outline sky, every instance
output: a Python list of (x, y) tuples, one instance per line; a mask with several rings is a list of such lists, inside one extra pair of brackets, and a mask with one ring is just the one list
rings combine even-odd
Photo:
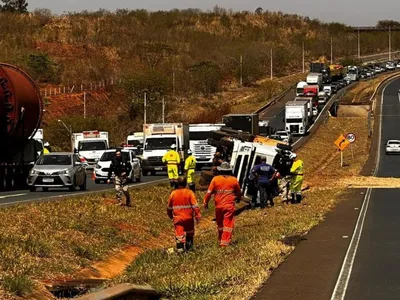
[(265, 0), (199, 0), (195, 1), (191, 0), (27, 0), (29, 5), (28, 8), (31, 12), (36, 8), (47, 8), (51, 9), (53, 13), (60, 14), (64, 12), (85, 10), (94, 11), (101, 8), (113, 11), (124, 8), (133, 9), (162, 10), (194, 8), (199, 8), (203, 10), (211, 9), (216, 5), (236, 11), (246, 10), (252, 11), (261, 6), (264, 10), (275, 11), (281, 11), (285, 13), (294, 13), (313, 18), (317, 18), (323, 21), (344, 23), (355, 26), (375, 26), (378, 20), (387, 20), (385, 19), (397, 20), (400, 9), (400, 0), (382, 0), (378, 1), (364, 0)]

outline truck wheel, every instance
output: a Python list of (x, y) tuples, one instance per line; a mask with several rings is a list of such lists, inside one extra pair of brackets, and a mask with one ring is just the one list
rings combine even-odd
[(84, 182), (80, 187), (79, 185), (79, 187), (81, 191), (85, 191), (87, 188), (87, 179), (85, 175)]

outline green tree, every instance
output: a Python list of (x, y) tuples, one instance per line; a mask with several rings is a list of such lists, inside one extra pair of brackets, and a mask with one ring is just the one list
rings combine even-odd
[(31, 54), (27, 57), (26, 62), (29, 72), (35, 79), (41, 81), (46, 82), (59, 83), (60, 76), (62, 69), (56, 62), (52, 61), (48, 55), (49, 54), (40, 53), (38, 54)]
[(220, 67), (215, 63), (211, 61), (203, 61), (192, 65), (189, 71), (192, 75), (193, 83), (195, 88), (202, 93), (205, 97), (209, 97), (212, 94), (218, 92), (220, 87), (220, 83), (222, 79), (222, 73)]
[(12, 12), (22, 13), (26, 13), (28, 12), (27, 7), (28, 7), (28, 3), (27, 0), (1, 0), (2, 3), (4, 3), (1, 7), (1, 11)]

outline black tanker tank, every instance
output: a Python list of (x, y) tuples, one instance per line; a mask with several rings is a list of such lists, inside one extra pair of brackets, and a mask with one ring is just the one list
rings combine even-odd
[(25, 72), (14, 66), (2, 63), (0, 63), (0, 190), (21, 188), (25, 186), (27, 176), (32, 164), (36, 161), (38, 154), (38, 146), (30, 137), (35, 134), (41, 123), (43, 111), (43, 103), (39, 91), (34, 82)]

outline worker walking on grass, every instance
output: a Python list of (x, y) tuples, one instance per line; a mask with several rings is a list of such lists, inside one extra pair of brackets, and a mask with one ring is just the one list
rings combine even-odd
[(303, 181), (304, 172), (303, 161), (299, 159), (295, 153), (291, 153), (291, 158), (295, 160), (294, 161), (290, 171), (291, 177), (290, 183), (291, 203), (294, 204), (301, 203), (302, 197), (302, 192), (301, 194)]
[(234, 224), (235, 202), (240, 202), (242, 196), (239, 183), (236, 177), (232, 176), (232, 168), (228, 162), (223, 162), (218, 168), (219, 175), (214, 177), (211, 182), (204, 199), (204, 208), (208, 210), (208, 205), (212, 195), (214, 194), (216, 219), (218, 230), (218, 242), (221, 247), (226, 247), (231, 243)]
[(261, 163), (255, 166), (252, 170), (252, 172), (255, 176), (258, 187), (260, 194), (260, 208), (266, 208), (269, 199), (271, 206), (274, 206), (274, 200), (273, 202), (274, 192), (272, 183), (275, 178), (276, 174), (276, 170), (270, 165), (265, 162), (267, 161), (266, 157), (261, 157)]
[(193, 248), (194, 230), (194, 219), (199, 223), (201, 216), (200, 209), (197, 203), (194, 193), (190, 190), (186, 188), (187, 182), (186, 177), (178, 177), (178, 188), (171, 193), (168, 201), (167, 214), (171, 220), (172, 218), (175, 229), (175, 233), (176, 245), (178, 253), (191, 250)]
[(179, 171), (178, 169), (181, 162), (179, 153), (176, 150), (176, 145), (172, 144), (170, 150), (166, 153), (162, 159), (162, 162), (167, 164), (167, 168), (168, 176), (170, 183), (171, 187), (177, 188), (177, 183), (179, 175)]
[(107, 183), (110, 184), (111, 180), (112, 172), (115, 176), (114, 181), (116, 193), (117, 205), (122, 205), (122, 194), (124, 194), (126, 199), (126, 206), (131, 206), (131, 202), (130, 195), (127, 182), (127, 178), (131, 171), (131, 163), (127, 161), (125, 157), (123, 157), (121, 151), (117, 150), (114, 158), (111, 162), (110, 168), (108, 174), (108, 178)]
[(184, 166), (185, 173), (187, 180), (188, 186), (189, 184), (189, 189), (195, 192), (195, 183), (194, 178), (196, 166), (197, 162), (195, 158), (192, 154), (192, 151), (189, 149), (187, 152), (188, 156), (185, 162), (185, 168)]

